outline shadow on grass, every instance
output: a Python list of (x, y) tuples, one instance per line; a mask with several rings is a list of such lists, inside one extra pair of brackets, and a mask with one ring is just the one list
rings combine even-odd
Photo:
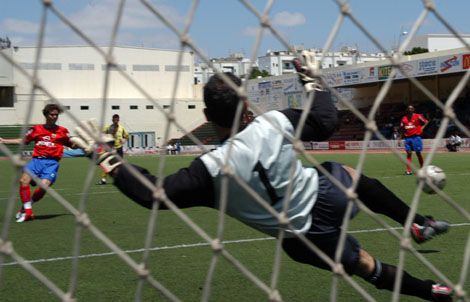
[(416, 251), (422, 254), (426, 254), (437, 253), (441, 252), (438, 250), (427, 250), (419, 249), (421, 250), (418, 250)]
[(50, 214), (48, 215), (35, 215), (35, 220), (43, 220), (52, 219), (57, 217), (64, 216), (73, 215), (71, 214)]

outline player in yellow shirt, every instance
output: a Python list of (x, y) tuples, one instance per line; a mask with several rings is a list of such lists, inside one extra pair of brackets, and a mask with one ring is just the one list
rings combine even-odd
[[(123, 126), (119, 124), (120, 117), (117, 113), (112, 116), (112, 125), (107, 126), (103, 129), (103, 133), (112, 135), (114, 138), (114, 148), (119, 155), (123, 158), (124, 156), (123, 150), (123, 146), (127, 140), (129, 136), (128, 132)], [(98, 184), (103, 185), (107, 183), (107, 174), (104, 172), (101, 173), (101, 178)]]

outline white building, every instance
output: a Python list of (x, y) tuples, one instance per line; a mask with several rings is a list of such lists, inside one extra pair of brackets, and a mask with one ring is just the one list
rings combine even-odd
[[(456, 37), (452, 34), (427, 34), (425, 35), (415, 36), (410, 42), (408, 49), (410, 50), (415, 47), (419, 47), (428, 49), (430, 53), (431, 52), (445, 50), (460, 48), (462, 48), (466, 46)], [(468, 44), (470, 44), (470, 34), (460, 34), (460, 37)]]
[[(180, 51), (130, 47), (115, 47), (112, 53), (118, 68), (124, 71), (124, 75), (115, 69), (110, 72), (108, 88), (105, 92), (105, 73), (107, 66), (103, 55), (93, 48), (85, 46), (42, 47), (38, 75), (40, 83), (48, 93), (36, 89), (33, 97), (30, 80), (0, 55), (0, 125), (13, 125), (26, 123), (26, 112), (31, 104), (30, 100), (34, 97), (34, 107), (29, 124), (41, 123), (45, 120), (40, 111), (45, 104), (50, 102), (49, 94), (67, 108), (67, 112), (60, 117), (59, 124), (71, 129), (75, 127), (76, 123), (72, 116), (79, 120), (104, 117), (105, 124), (110, 123), (112, 114), (119, 114), (123, 125), (133, 134), (129, 142), (129, 147), (150, 147), (161, 144), (167, 122), (166, 117), (158, 108), (169, 112), (174, 92), (176, 92), (174, 104), (175, 115), (182, 128), (190, 131), (202, 123), (204, 119), (201, 108), (203, 103), (193, 84), (194, 61), (192, 52), (184, 52), (182, 65), (178, 68), (177, 62)], [(30, 75), (34, 73), (36, 47), (15, 47), (1, 50), (18, 64)], [(170, 130), (170, 138), (183, 136), (183, 131), (173, 126)], [(178, 87), (174, 90), (175, 80), (179, 70)], [(101, 50), (105, 54), (110, 50), (104, 46)], [(107, 102), (103, 101), (106, 92)]]
[[(338, 52), (328, 52), (322, 57), (322, 49), (307, 49), (310, 51), (316, 53), (316, 59), (321, 62), (321, 68), (331, 68), (346, 65), (358, 64), (368, 62), (381, 60), (385, 58), (385, 55), (380, 53), (376, 54), (369, 54), (361, 53), (355, 49), (346, 47)], [(260, 70), (263, 70), (274, 76), (294, 73), (295, 71), (291, 61), (296, 57), (298, 57), (298, 53), (304, 49), (300, 49), (296, 52), (288, 51), (267, 51), (266, 55), (258, 58), (258, 66)]]
[(205, 63), (195, 64), (194, 73), (194, 84), (201, 84), (206, 83), (209, 78), (215, 73), (214, 70), (215, 69), (222, 72), (231, 72), (239, 77), (243, 77), (248, 74), (248, 69), (250, 68), (250, 64), (251, 60), (247, 58), (244, 58), (243, 54), (238, 53), (232, 54), (226, 58), (217, 58), (211, 59), (211, 63), (214, 68), (212, 68)]

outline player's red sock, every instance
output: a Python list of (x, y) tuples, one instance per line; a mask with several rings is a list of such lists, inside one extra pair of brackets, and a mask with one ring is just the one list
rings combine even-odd
[(417, 155), (420, 166), (421, 168), (423, 165), (423, 157), (421, 153), (417, 153)]
[(32, 201), (35, 202), (36, 202), (43, 198), (46, 192), (46, 191), (41, 188), (36, 188), (32, 196)]
[(25, 214), (28, 216), (32, 216), (33, 214), (32, 208), (30, 207), (31, 208), (27, 208), (25, 205)]
[(31, 201), (30, 185), (20, 185), (20, 198), (22, 202), (23, 203)]
[(407, 154), (407, 170), (405, 171), (410, 172), (412, 172), (411, 168), (412, 156), (411, 154)]

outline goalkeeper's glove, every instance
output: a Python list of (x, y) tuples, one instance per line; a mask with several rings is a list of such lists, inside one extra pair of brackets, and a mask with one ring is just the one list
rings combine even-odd
[(81, 123), (81, 125), (75, 128), (77, 136), (70, 139), (73, 144), (84, 150), (86, 156), (95, 159), (97, 164), (105, 173), (109, 173), (122, 164), (121, 159), (116, 154), (112, 147), (114, 144), (114, 137), (109, 134), (104, 134), (99, 131), (96, 120), (90, 119)]
[(307, 93), (316, 90), (323, 90), (320, 79), (319, 77), (313, 74), (319, 69), (318, 64), (315, 58), (315, 54), (307, 51), (303, 51), (301, 53), (304, 63), (299, 59), (295, 58), (292, 62), (298, 74), (299, 80), (302, 84), (304, 88)]

